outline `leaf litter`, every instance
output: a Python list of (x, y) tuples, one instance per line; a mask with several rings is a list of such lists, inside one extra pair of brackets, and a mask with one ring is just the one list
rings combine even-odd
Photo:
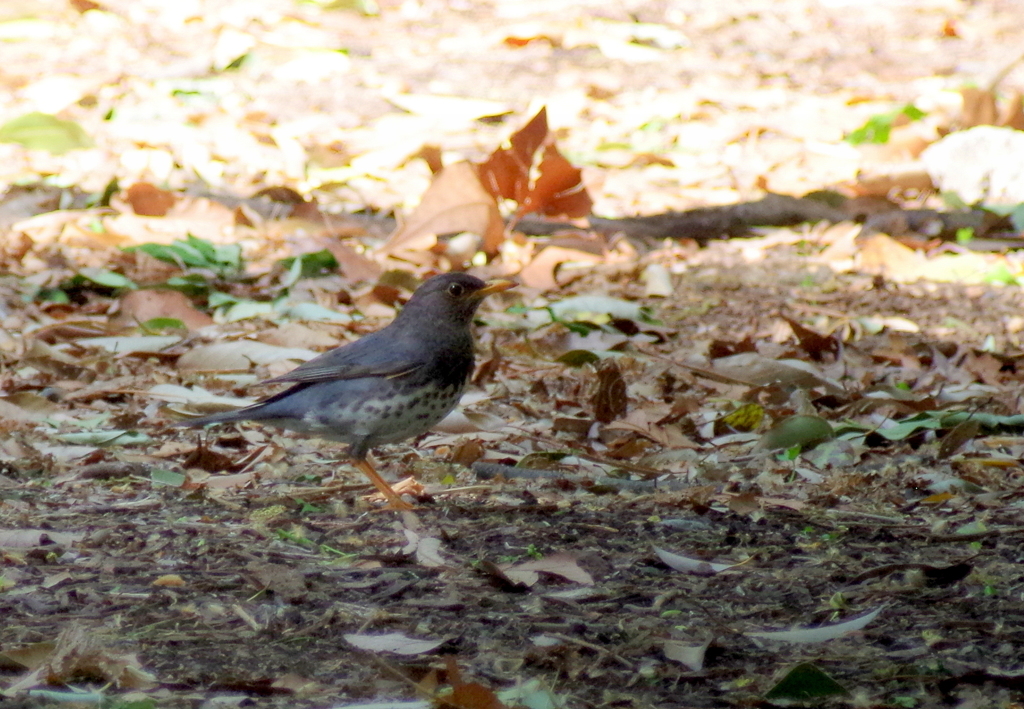
[[(32, 35), (21, 35), (6, 71), (23, 79), (4, 118), (0, 181), (26, 183), (25, 176), (61, 175), (1, 198), (0, 650), (54, 652), (44, 672), (9, 668), (0, 677), (7, 692), (24, 693), (45, 681), (144, 691), (148, 700), (175, 707), (242, 695), (267, 707), (429, 697), (435, 706), (704, 706), (854, 690), (876, 703), (929, 704), (1018, 695), (1021, 462), (1024, 448), (1019, 397), (1022, 316), (1016, 253), (967, 249), (915, 232), (910, 222), (880, 234), (846, 221), (755, 231), (744, 240), (664, 239), (631, 233), (629, 221), (609, 218), (718, 204), (725, 209), (690, 216), (732, 219), (754, 187), (797, 193), (847, 181), (859, 196), (905, 196), (921, 184), (913, 173), (871, 165), (884, 175), (854, 179), (856, 149), (838, 143), (859, 124), (888, 134), (894, 151), (907, 113), (880, 110), (893, 96), (915, 99), (903, 75), (891, 23), (842, 18), (848, 30), (895, 42), (876, 57), (830, 48), (827, 72), (812, 77), (797, 62), (789, 77), (812, 92), (776, 88), (748, 68), (791, 48), (814, 52), (815, 33), (780, 46), (771, 22), (732, 17), (727, 7), (694, 18), (699, 27), (672, 28), (680, 19), (546, 17), (539, 24), (499, 27), (471, 11), (387, 6), (379, 17), (298, 5), (258, 32), (211, 8), (191, 18), (165, 7), (75, 4), (74, 9), (38, 5), (29, 24), (51, 38), (81, 24), (110, 46), (74, 45), (38, 78)], [(516, 274), (523, 285), (481, 311), (481, 362), (462, 418), (421, 439), (380, 451), (382, 470), (404, 480), (421, 505), (400, 521), (376, 509), (325, 442), (252, 427), (195, 435), (168, 428), (175, 416), (238, 404), (297, 361), (385, 325), (422, 275), (473, 266), (483, 276)], [(184, 27), (210, 41), (209, 71), (185, 80), (125, 72), (120, 58), (134, 51), (134, 26), (181, 45)], [(984, 36), (1013, 34), (983, 15), (947, 17), (942, 40), (924, 30), (938, 6), (895, 10), (900, 30), (945, 43), (943, 56), (993, 57), (984, 47), (957, 39), (957, 24)], [(379, 45), (434, 60), (445, 37), (448, 92), (431, 85)], [(979, 106), (1012, 104), (994, 92), (961, 96), (964, 126), (984, 122)], [(350, 71), (356, 86), (346, 91), (314, 91), (333, 72)], [(827, 640), (813, 662), (789, 644), (749, 640)], [(503, 91), (471, 105), (436, 93)], [(824, 7), (774, 10), (831, 22)], [(28, 31), (22, 19), (0, 18), (5, 37)], [(704, 63), (680, 92), (675, 68)], [(907, 125), (940, 130), (939, 111)], [(404, 85), (379, 88), (381, 75), (403, 76)], [(760, 206), (807, 206), (796, 200), (763, 199)], [(266, 9), (260, 2), (239, 11), (251, 21)], [(482, 21), (479, 36), (453, 30)]]

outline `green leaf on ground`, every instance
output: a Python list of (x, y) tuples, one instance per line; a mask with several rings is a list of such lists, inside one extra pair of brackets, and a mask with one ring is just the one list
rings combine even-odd
[(238, 244), (217, 245), (189, 234), (185, 240), (176, 240), (169, 244), (148, 243), (126, 248), (125, 251), (132, 252), (138, 250), (160, 260), (178, 265), (183, 268), (197, 268), (209, 270), (224, 278), (240, 274), (243, 266), (241, 248)]
[(82, 278), (97, 285), (115, 289), (132, 289), (136, 288), (136, 284), (124, 275), (103, 269), (86, 267), (80, 270), (77, 275)]
[(92, 148), (94, 143), (82, 127), (77, 122), (62, 120), (52, 115), (38, 112), (32, 112), (13, 119), (0, 126), (0, 142), (21, 144), (24, 148), (44, 150), (54, 154), (62, 154), (77, 149)]
[(299, 280), (305, 278), (309, 278), (327, 275), (337, 271), (339, 264), (335, 257), (328, 250), (323, 250), (316, 252), (308, 253), (295, 257), (282, 259), (280, 262), (288, 271), (287, 275), (282, 279), (282, 285), (289, 287)]
[(924, 117), (925, 113), (911, 104), (908, 104), (900, 109), (887, 113), (872, 116), (864, 125), (848, 134), (844, 140), (854, 145), (869, 144), (884, 144), (888, 142), (892, 128), (896, 125), (898, 119), (905, 118), (911, 121), (917, 121)]
[(789, 671), (784, 678), (773, 687), (764, 697), (769, 700), (782, 699), (798, 701), (831, 696), (846, 696), (850, 693), (841, 685), (824, 672), (811, 663), (801, 663)]

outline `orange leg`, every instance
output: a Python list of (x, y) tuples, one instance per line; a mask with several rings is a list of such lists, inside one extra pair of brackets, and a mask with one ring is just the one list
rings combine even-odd
[(403, 500), (379, 474), (375, 470), (371, 464), (366, 460), (353, 460), (353, 465), (364, 474), (384, 497), (388, 500), (390, 508), (398, 510), (410, 510), (414, 507)]

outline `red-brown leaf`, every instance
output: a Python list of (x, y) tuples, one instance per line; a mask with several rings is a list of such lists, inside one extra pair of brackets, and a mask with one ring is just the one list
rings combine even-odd
[(573, 166), (558, 150), (553, 143), (545, 147), (544, 155), (539, 167), (539, 177), (527, 196), (520, 203), (519, 216), (532, 212), (537, 212), (550, 216), (562, 215), (574, 218), (589, 215), (593, 203), (582, 181), (582, 173), (580, 169)]
[(510, 138), (510, 148), (499, 148), (482, 164), (478, 166), (478, 173), (482, 184), (495, 198), (510, 199), (521, 204), (530, 191), (530, 174), (536, 151), (546, 142), (548, 135), (548, 127), (546, 117), (546, 108), (542, 108), (527, 124)]

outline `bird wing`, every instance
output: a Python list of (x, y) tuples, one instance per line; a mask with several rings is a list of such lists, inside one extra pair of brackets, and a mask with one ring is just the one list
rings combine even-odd
[(300, 365), (288, 373), (269, 380), (263, 383), (282, 383), (286, 382), (307, 383), (375, 377), (393, 378), (411, 373), (425, 365), (421, 358), (400, 348), (385, 348), (375, 335), (380, 333), (373, 333), (343, 347), (326, 352)]

